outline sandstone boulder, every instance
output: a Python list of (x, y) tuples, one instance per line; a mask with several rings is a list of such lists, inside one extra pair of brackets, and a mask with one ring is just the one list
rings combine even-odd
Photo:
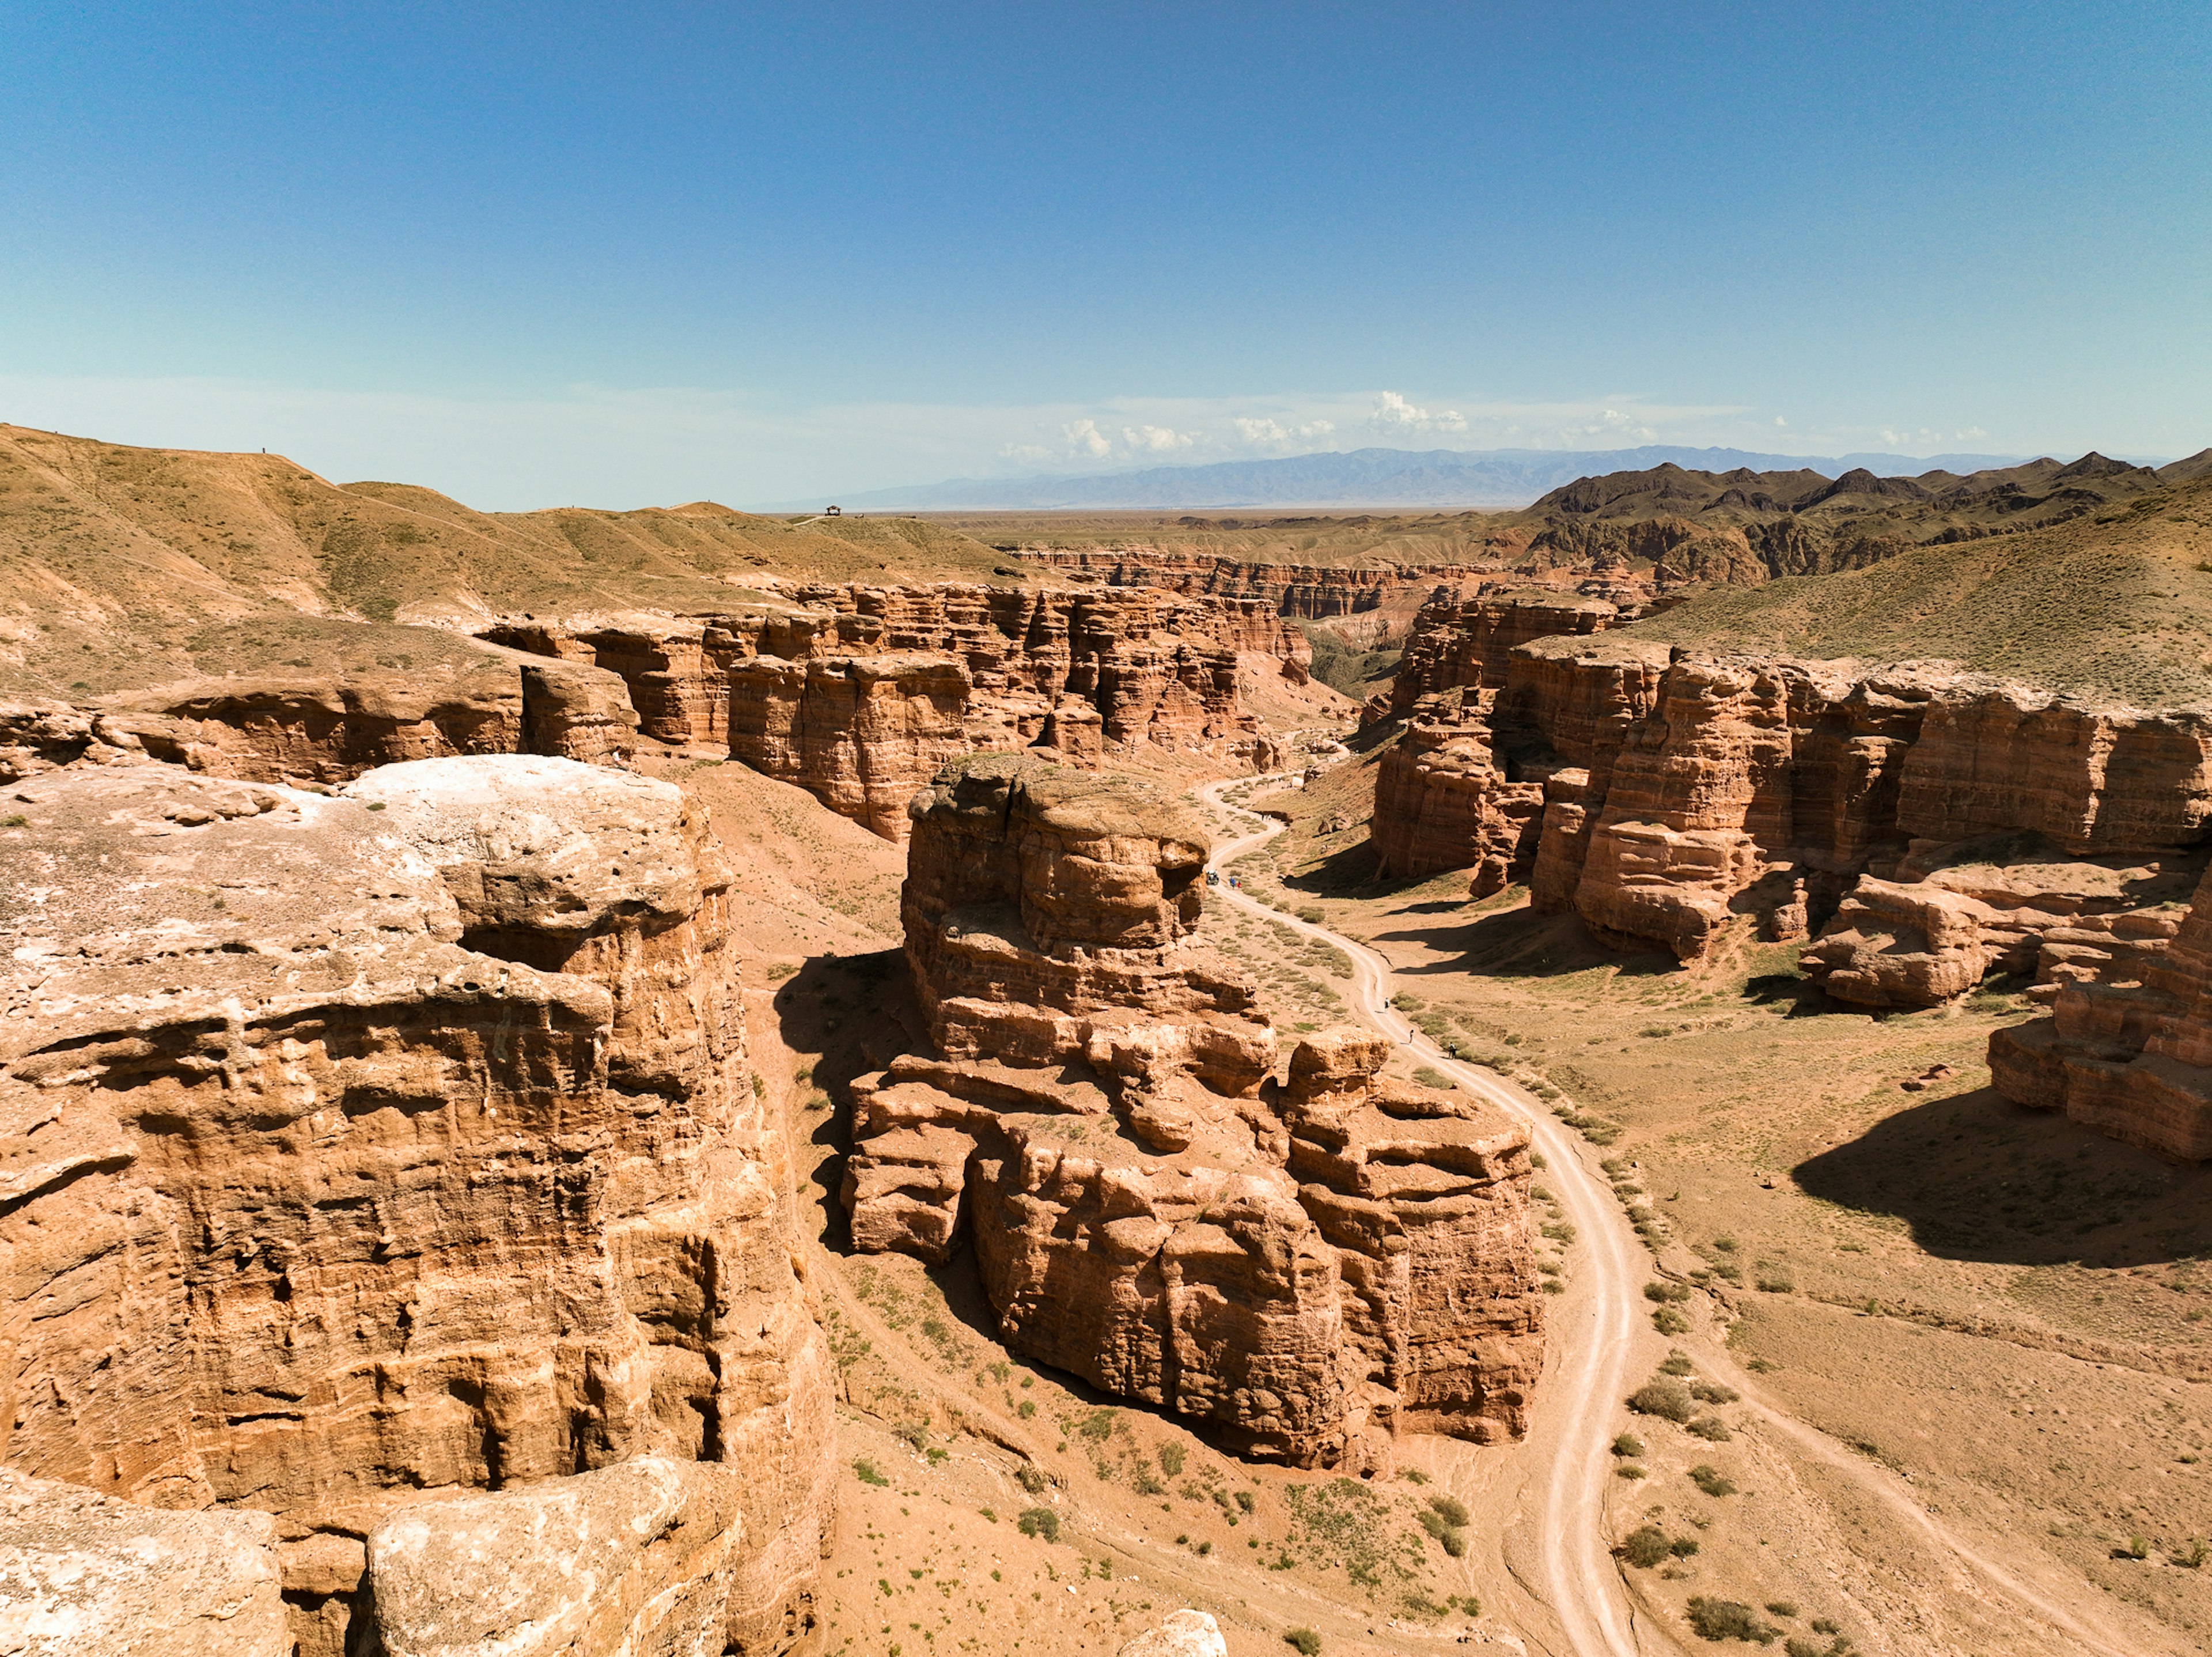
[(1212, 1615), (1186, 1608), (1170, 1614), (1159, 1627), (1122, 1644), (1117, 1657), (1227, 1657), (1227, 1645)]
[(729, 1600), (743, 1529), (744, 1477), (726, 1467), (652, 1458), (510, 1490), (416, 1505), (380, 1525), (368, 1540), (368, 1575), (386, 1657), (720, 1657), (728, 1639)]
[(11, 1468), (0, 1468), (0, 1649), (15, 1657), (289, 1657), (294, 1648), (280, 1592), (274, 1522), (266, 1513), (222, 1511), (176, 1512), (145, 1508), (62, 1483), (30, 1477)]

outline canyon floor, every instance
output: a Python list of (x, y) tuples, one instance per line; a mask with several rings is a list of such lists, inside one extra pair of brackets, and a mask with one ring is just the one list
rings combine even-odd
[[(1289, 1631), (1312, 1629), (1330, 1653), (1426, 1652), (1448, 1644), (1556, 1654), (1713, 1649), (1692, 1633), (1691, 1599), (1735, 1602), (1797, 1652), (2182, 1654), (2212, 1649), (2212, 1572), (2201, 1569), (2212, 1452), (2210, 1179), (1996, 1099), (1979, 1060), (1989, 1031), (2027, 1011), (2014, 996), (1986, 993), (1954, 1009), (1878, 1019), (1823, 1006), (1781, 947), (1744, 947), (1696, 967), (1597, 952), (1571, 920), (1531, 916), (1519, 891), (1469, 905), (1462, 875), (1388, 886), (1366, 877), (1356, 760), (1295, 791), (1248, 781), (1212, 786), (1227, 882), (1208, 895), (1207, 932), (1261, 979), (1263, 1004), (1285, 1034), (1369, 1017), (1401, 1038), (1395, 1069), (1481, 1091), (1538, 1122), (1551, 1319), (1529, 1438), (1506, 1449), (1409, 1435), (1392, 1466), (1367, 1479), (1238, 1461), (1154, 1412), (1127, 1407), (1006, 1350), (964, 1254), (944, 1266), (849, 1252), (836, 1194), (849, 1144), (841, 1090), (919, 1022), (896, 945), (902, 850), (734, 765), (678, 756), (652, 762), (706, 798), (740, 874), (738, 925), (756, 941), (753, 1058), (792, 1124), (798, 1190), (841, 1379), (839, 1517), (823, 1585), (826, 1651), (1109, 1653), (1184, 1605), (1213, 1612), (1234, 1654), (1282, 1651)], [(1699, 1393), (1692, 1427), (1624, 1407), (1630, 1391), (1676, 1376)], [(1468, 1509), (1457, 1556), (1436, 1536), (1437, 1497)], [(1229, 807), (1258, 798), (1291, 830), (1273, 838)], [(1656, 1531), (1664, 1557), (1639, 1566), (1627, 1539)]]

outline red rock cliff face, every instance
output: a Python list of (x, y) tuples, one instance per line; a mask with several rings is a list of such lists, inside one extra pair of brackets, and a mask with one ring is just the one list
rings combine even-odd
[(1506, 683), (1511, 650), (1536, 639), (1557, 636), (1583, 637), (1623, 624), (1643, 612), (1600, 598), (1571, 594), (1483, 592), (1468, 598), (1455, 589), (1443, 589), (1421, 608), (1405, 646), (1383, 717), (1405, 717), (1422, 697), (1458, 688), (1500, 690)]
[(1993, 1084), (2008, 1100), (2037, 1108), (2057, 1110), (2101, 1131), (2179, 1161), (2212, 1161), (2212, 877), (2206, 878), (2178, 927), (2168, 916), (2144, 916), (2174, 928), (2171, 941), (2160, 949), (2160, 933), (2146, 926), (2088, 933), (2082, 941), (2102, 947), (2099, 971), (2060, 985), (2048, 1017), (1993, 1033), (1988, 1047)]
[(1038, 746), (1073, 765), (1094, 764), (1115, 747), (1145, 744), (1209, 752), (1232, 763), (1273, 753), (1260, 721), (1243, 706), (1240, 685), (1255, 674), (1306, 682), (1311, 647), (1260, 600), (1182, 597), (1158, 591), (1042, 590), (946, 583), (893, 587), (814, 585), (791, 588), (792, 609), (702, 618), (625, 618), (579, 628), (504, 622), (484, 635), (501, 644), (609, 667), (624, 677), (647, 734), (667, 742), (726, 744), (731, 756), (766, 774), (806, 788), (830, 806), (890, 838), (904, 838), (906, 803), (943, 764), (970, 752)]
[(8, 1465), (156, 1508), (243, 1508), (276, 1515), (275, 1546), (300, 1651), (331, 1657), (361, 1639), (366, 1538), (403, 1508), (476, 1489), (523, 1489), (649, 1455), (743, 1471), (744, 1536), (711, 1551), (715, 1619), (746, 1651), (773, 1649), (801, 1628), (830, 1498), (830, 1370), (793, 1250), (779, 1137), (750, 1089), (721, 870), (696, 808), (673, 787), (565, 760), (509, 757), (430, 760), (373, 770), (337, 797), (184, 775), (167, 766), (74, 767), (16, 784), (0, 902), (8, 966), (0, 1002), (0, 1099), (10, 1203), (0, 1221)]
[(1307, 565), (1236, 559), (1158, 548), (1022, 549), (1019, 558), (1076, 576), (1126, 588), (1155, 588), (1190, 596), (1211, 596), (1261, 600), (1283, 616), (1315, 620), (1351, 615), (1414, 602), (1441, 583), (1457, 583), (1502, 573), (1502, 566), (1486, 564), (1416, 564), (1389, 563), (1352, 566)]
[(1253, 1012), (1253, 984), (1228, 961), (1194, 942), (1206, 840), (1178, 808), (1142, 786), (994, 756), (945, 771), (917, 801), (904, 903), (908, 953), (934, 1048), (855, 1082), (855, 1150), (844, 1192), (857, 1246), (943, 1259), (966, 1240), (1010, 1344), (1115, 1392), (1174, 1411), (1249, 1453), (1310, 1462), (1380, 1464), (1392, 1431), (1421, 1426), (1486, 1441), (1518, 1434), (1540, 1358), (1525, 1129), (1462, 1097), (1383, 1081), (1384, 1044), (1349, 1031), (1299, 1044), (1285, 1083), (1275, 1080), (1274, 1033)]
[(1376, 843), (1393, 874), (1470, 867), (1481, 890), (1525, 879), (1539, 908), (1574, 908), (1604, 941), (1698, 956), (1736, 917), (1757, 917), (1779, 937), (1834, 917), (1806, 955), (1807, 970), (1838, 997), (1876, 1007), (1926, 1005), (1971, 986), (1990, 970), (2033, 972), (2048, 986), (2069, 978), (2060, 931), (2113, 928), (2174, 898), (2202, 863), (2212, 725), (2199, 715), (2097, 707), (1974, 676), (1903, 668), (1858, 673), (1844, 664), (1698, 656), (1638, 642), (1631, 630), (1592, 639), (1554, 636), (1512, 650), (1502, 688), (1428, 701), (1378, 775)]
[(479, 661), (405, 672), (399, 669), (198, 679), (115, 695), (92, 705), (0, 704), (0, 782), (82, 761), (130, 763), (151, 758), (211, 777), (284, 783), (341, 784), (377, 766), (424, 758), (523, 752), (620, 766), (629, 759), (638, 721), (620, 678), (581, 662), (539, 661), (510, 651), (487, 649)]

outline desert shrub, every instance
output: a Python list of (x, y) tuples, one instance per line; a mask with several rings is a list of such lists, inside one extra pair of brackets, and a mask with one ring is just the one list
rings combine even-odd
[(1730, 1404), (1739, 1401), (1739, 1394), (1731, 1389), (1716, 1383), (1698, 1380), (1690, 1383), (1691, 1396), (1700, 1401), (1716, 1404)]
[(1688, 1285), (1678, 1283), (1669, 1284), (1655, 1281), (1647, 1283), (1643, 1291), (1646, 1299), (1656, 1302), (1685, 1302), (1692, 1298), (1693, 1291)]
[(767, 975), (770, 981), (778, 981), (798, 972), (801, 968), (795, 963), (780, 962), (772, 965), (768, 968)]
[(1648, 1476), (1645, 1469), (1638, 1464), (1628, 1463), (1616, 1466), (1615, 1476), (1629, 1481), (1639, 1480)]
[(1082, 1436), (1101, 1443), (1112, 1434), (1117, 1413), (1110, 1408), (1101, 1408), (1092, 1411), (1087, 1417), (1078, 1424), (1075, 1431)]
[(887, 1486), (890, 1482), (875, 1466), (872, 1461), (862, 1459), (854, 1460), (854, 1468), (857, 1477), (864, 1483), (877, 1486)]
[(1060, 1532), (1060, 1518), (1054, 1510), (1045, 1508), (1033, 1508), (1022, 1511), (1018, 1519), (1018, 1526), (1022, 1534), (1040, 1538), (1048, 1543), (1057, 1542)]
[(1325, 912), (1317, 906), (1304, 906), (1296, 911), (1297, 918), (1310, 924), (1321, 924), (1325, 919)]
[(1164, 1483), (1148, 1470), (1140, 1467), (1134, 1475), (1133, 1487), (1137, 1494), (1150, 1496), (1164, 1494), (1167, 1487)]
[(1671, 1353), (1660, 1367), (1661, 1371), (1668, 1375), (1684, 1376), (1691, 1374), (1694, 1367), (1691, 1360), (1684, 1354), (1676, 1351)]
[(1794, 1276), (1785, 1266), (1767, 1266), (1758, 1269), (1754, 1277), (1756, 1287), (1764, 1293), (1785, 1294), (1794, 1292), (1795, 1287)]
[(1687, 1604), (1692, 1629), (1702, 1638), (1714, 1642), (1732, 1638), (1768, 1644), (1779, 1636), (1779, 1631), (1761, 1622), (1750, 1606), (1739, 1602), (1693, 1596)]
[(1672, 1336), (1687, 1332), (1692, 1326), (1690, 1319), (1672, 1306), (1662, 1306), (1652, 1313), (1652, 1322), (1656, 1331), (1663, 1335)]
[(919, 1454), (927, 1445), (927, 1427), (923, 1422), (909, 1421), (899, 1424), (892, 1429), (893, 1434)]
[(1795, 1602), (1784, 1600), (1766, 1601), (1764, 1608), (1770, 1615), (1787, 1619), (1793, 1619), (1800, 1616), (1800, 1608)]
[(1049, 1487), (1052, 1480), (1042, 1470), (1032, 1465), (1024, 1464), (1016, 1471), (1017, 1481), (1025, 1491), (1033, 1495), (1039, 1494)]
[(1737, 1240), (1731, 1235), (1723, 1234), (1714, 1239), (1711, 1246), (1715, 1249), (1723, 1252), (1734, 1252), (1738, 1247)]
[(1455, 1526), (1463, 1526), (1468, 1524), (1470, 1518), (1469, 1511), (1463, 1503), (1449, 1495), (1438, 1494), (1430, 1497), (1428, 1506), (1449, 1525)]
[(1695, 1409), (1687, 1389), (1676, 1381), (1655, 1380), (1641, 1387), (1628, 1399), (1628, 1406), (1638, 1413), (1654, 1416), (1680, 1423), (1688, 1422), (1695, 1414)]
[(1246, 1514), (1251, 1514), (1255, 1510), (1255, 1500), (1253, 1492), (1249, 1490), (1239, 1490), (1234, 1493), (1234, 1500), (1240, 1509)]
[(1709, 1496), (1717, 1498), (1735, 1493), (1738, 1487), (1729, 1479), (1709, 1465), (1701, 1464), (1690, 1470), (1688, 1476), (1702, 1492)]
[(1672, 1556), (1670, 1542), (1665, 1533), (1656, 1526), (1646, 1524), (1630, 1533), (1621, 1544), (1620, 1554), (1632, 1566), (1648, 1569), (1656, 1567)]
[(1455, 1085), (1450, 1079), (1431, 1067), (1426, 1065), (1417, 1068), (1413, 1074), (1413, 1080), (1423, 1086), (1437, 1089), (1451, 1090)]
[(1303, 1626), (1288, 1631), (1283, 1636), (1285, 1642), (1301, 1654), (1301, 1657), (1316, 1657), (1322, 1648), (1322, 1642), (1318, 1633), (1310, 1628)]
[(1725, 1442), (1732, 1439), (1732, 1433), (1724, 1422), (1718, 1417), (1707, 1416), (1687, 1422), (1686, 1431), (1707, 1441)]
[(1687, 1558), (1698, 1555), (1701, 1545), (1697, 1538), (1687, 1537), (1678, 1537), (1670, 1543), (1670, 1550), (1676, 1558)]
[(1644, 1442), (1634, 1434), (1624, 1432), (1616, 1437), (1611, 1447), (1612, 1454), (1620, 1457), (1638, 1457), (1644, 1453)]
[(1467, 1544), (1464, 1530), (1452, 1524), (1434, 1510), (1424, 1510), (1418, 1514), (1418, 1519), (1423, 1529), (1440, 1544), (1449, 1556), (1456, 1558), (1464, 1556)]
[(1799, 1636), (1792, 1636), (1785, 1641), (1784, 1648), (1785, 1657), (1832, 1657), (1832, 1648), (1820, 1642)]
[(1184, 1469), (1186, 1453), (1184, 1447), (1177, 1443), (1164, 1443), (1158, 1448), (1157, 1458), (1163, 1472), (1171, 1477), (1179, 1477)]

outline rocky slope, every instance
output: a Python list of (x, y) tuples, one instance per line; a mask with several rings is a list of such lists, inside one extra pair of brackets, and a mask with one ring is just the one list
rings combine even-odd
[(1257, 680), (1305, 684), (1311, 648), (1257, 599), (1183, 598), (1152, 589), (1099, 590), (939, 585), (795, 587), (779, 607), (680, 619), (627, 617), (574, 629), (529, 620), (501, 623), (484, 633), (492, 643), (612, 670), (626, 681), (647, 734), (672, 743), (726, 743), (732, 757), (769, 776), (805, 787), (836, 810), (894, 839), (907, 831), (906, 803), (941, 765), (967, 752), (1040, 746), (1075, 764), (1095, 764), (1107, 752), (1146, 744), (1237, 763), (1268, 758), (1273, 746), (1242, 688)]
[[(161, 764), (74, 765), (10, 784), (1, 839), (0, 1107), (5, 1111), (6, 1462), (45, 1486), (10, 1494), (6, 1539), (80, 1533), (99, 1570), (126, 1571), (130, 1508), (102, 1508), (112, 1549), (72, 1518), (85, 1493), (175, 1513), (167, 1616), (280, 1582), (289, 1631), (264, 1648), (262, 1621), (232, 1619), (190, 1650), (354, 1651), (373, 1613), (388, 1652), (448, 1650), (456, 1617), (480, 1641), (559, 1624), (577, 1581), (628, 1585), (591, 1614), (658, 1650), (693, 1624), (765, 1652), (804, 1631), (830, 1490), (831, 1371), (793, 1246), (780, 1137), (749, 1081), (722, 868), (696, 807), (671, 785), (561, 758), (443, 758), (374, 768), (334, 794), (198, 776)], [(439, 1594), (446, 1633), (412, 1635), (410, 1581)]]
[(1081, 548), (1024, 546), (1017, 555), (1021, 562), (1051, 570), (1059, 578), (1095, 582), (1117, 587), (1152, 587), (1183, 594), (1258, 600), (1285, 617), (1320, 620), (1417, 604), (1440, 583), (1458, 583), (1498, 573), (1498, 564), (1384, 563), (1360, 564), (1304, 564), (1225, 557), (1177, 549), (1133, 546)]
[(1194, 943), (1206, 842), (1194, 821), (1141, 783), (995, 756), (946, 770), (916, 802), (903, 906), (908, 959), (928, 1021), (928, 1045), (855, 1082), (855, 1143), (844, 1191), (856, 1246), (942, 1258), (967, 1244), (1009, 1345), (1112, 1392), (1166, 1409), (1243, 1451), (1301, 1462), (1380, 1464), (1393, 1431), (1418, 1425), (1485, 1441), (1518, 1434), (1540, 1359), (1539, 1300), (1530, 1245), (1527, 1130), (1467, 1097), (1386, 1081), (1381, 1040), (1347, 1030), (1300, 1041), (1278, 1078), (1275, 1032), (1253, 1012), (1254, 984), (1231, 962)]

